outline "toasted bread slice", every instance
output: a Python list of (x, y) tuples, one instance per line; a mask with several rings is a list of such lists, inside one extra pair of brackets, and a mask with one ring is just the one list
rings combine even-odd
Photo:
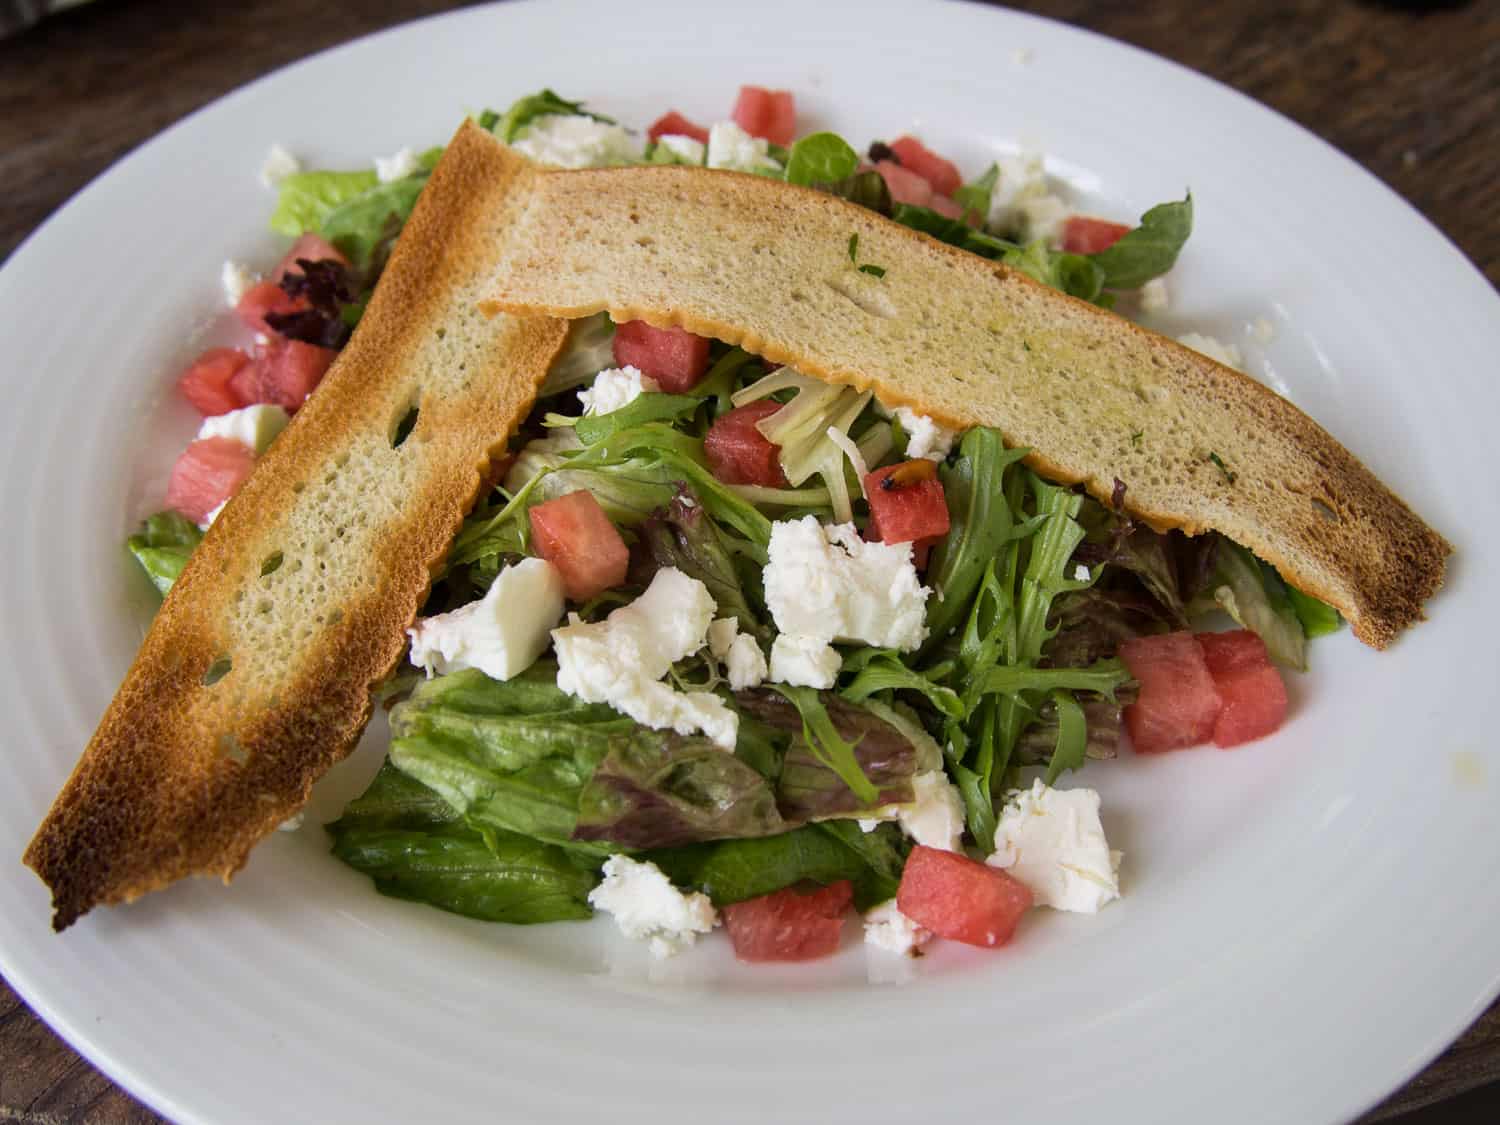
[[(372, 710), (372, 689), (393, 670), (434, 574), (490, 469), (491, 460), (526, 413), (567, 332), (562, 321), (483, 317), (476, 305), (497, 264), (500, 201), (531, 169), (477, 129), (461, 129), (427, 185), (356, 333), (323, 381), (208, 532), (158, 613), (136, 659), (74, 772), (26, 851), (25, 860), (52, 888), (57, 930), (98, 904), (128, 901), (189, 874), (233, 875), (257, 841), (302, 806), (314, 781), (353, 748)], [(415, 407), (415, 426), (398, 447), (397, 428)]]
[[(1030, 448), (1029, 463), (1052, 480), (1080, 484), (1106, 502), (1123, 480), (1126, 509), (1158, 530), (1219, 531), (1275, 566), (1291, 584), (1338, 607), (1361, 640), (1380, 649), (1423, 614), (1423, 602), (1441, 586), (1450, 546), (1325, 430), (1259, 382), (1107, 311), (1063, 295), (1015, 271), (939, 242), (830, 195), (755, 176), (676, 167), (541, 172), (509, 196), (506, 247), (485, 308), (572, 318), (607, 310), (618, 321), (637, 319), (715, 337), (826, 380), (870, 389), (887, 405), (908, 405), (952, 427), (996, 426), (1010, 445)], [(849, 250), (857, 233), (859, 261), (884, 268), (880, 278), (857, 269)]]

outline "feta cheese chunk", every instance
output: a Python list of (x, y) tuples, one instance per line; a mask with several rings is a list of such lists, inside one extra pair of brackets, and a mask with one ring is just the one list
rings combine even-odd
[(965, 815), (961, 795), (941, 768), (916, 774), (912, 779), (913, 799), (910, 803), (881, 806), (857, 822), (864, 832), (873, 831), (882, 821), (897, 820), (906, 835), (914, 842), (928, 847), (950, 851), (959, 851), (965, 826)]
[(418, 171), (420, 166), (415, 152), (410, 147), (403, 147), (388, 158), (377, 157), (374, 162), (377, 178), (380, 183), (387, 183), (404, 178)]
[(1205, 334), (1190, 332), (1177, 337), (1178, 342), (1226, 366), (1243, 371), (1243, 356), (1236, 345)]
[(891, 953), (904, 956), (912, 955), (933, 936), (931, 932), (902, 914), (897, 907), (896, 902), (893, 898), (864, 913), (864, 940), (867, 945)]
[(713, 657), (724, 664), (731, 690), (740, 691), (758, 686), (767, 678), (767, 663), (763, 652), (753, 635), (739, 633), (737, 618), (732, 617), (713, 621), (708, 629), (708, 643)]
[(609, 124), (579, 115), (550, 114), (539, 116), (523, 129), (510, 147), (539, 162), (566, 168), (602, 167), (632, 163), (639, 157), (639, 150), (627, 131), (619, 125)]
[(1170, 292), (1164, 278), (1158, 277), (1146, 282), (1141, 288), (1139, 294), (1140, 309), (1144, 312), (1159, 312), (1166, 311), (1170, 306)]
[(792, 634), (779, 634), (773, 641), (768, 677), (774, 682), (826, 690), (833, 687), (842, 661), (840, 654), (826, 641), (819, 638)]
[(407, 633), (411, 640), (410, 663), (425, 669), (429, 676), (474, 668), (497, 680), (505, 681), (528, 669), (548, 646), (549, 632), (564, 614), (564, 593), (561, 575), (551, 563), (537, 558), (527, 558), (501, 570), (482, 599), (447, 613), (419, 620)]
[(278, 142), (272, 145), (268, 151), (259, 173), (259, 178), (262, 185), (269, 188), (276, 188), (285, 177), (302, 171), (302, 163)]
[(709, 933), (719, 922), (718, 914), (707, 896), (699, 892), (682, 893), (654, 863), (638, 861), (623, 855), (614, 855), (604, 862), (601, 882), (588, 896), (592, 906), (613, 916), (621, 932), (630, 939), (649, 940), (652, 954), (658, 959), (664, 959), (695, 943), (699, 935)]
[(723, 748), (734, 749), (739, 716), (711, 692), (681, 692), (660, 681), (674, 662), (703, 648), (716, 605), (704, 584), (674, 568), (658, 570), (647, 590), (633, 602), (613, 611), (603, 622), (585, 623), (572, 614), (568, 625), (551, 632), (559, 666), (558, 687), (586, 702), (605, 703), (652, 729), (671, 729), (684, 736), (700, 730)]
[(289, 414), (282, 406), (271, 404), (255, 404), (218, 415), (205, 417), (196, 436), (198, 440), (214, 437), (224, 437), (239, 441), (253, 450), (257, 456), (263, 453), (289, 422)]
[(706, 158), (708, 168), (726, 169), (752, 173), (759, 170), (780, 171), (781, 164), (769, 155), (767, 140), (753, 137), (734, 121), (718, 122), (710, 127)]
[(707, 149), (705, 144), (690, 136), (671, 134), (664, 134), (657, 139), (658, 146), (668, 151), (679, 163), (702, 166), (705, 162)]
[(1032, 891), (1037, 904), (1070, 911), (1092, 913), (1119, 896), (1118, 869), (1121, 855), (1109, 848), (1099, 818), (1100, 799), (1098, 792), (1087, 789), (1055, 790), (1037, 779), (1030, 790), (1010, 793), (996, 829), (996, 852), (985, 862), (1008, 871)]
[(257, 275), (241, 263), (226, 260), (221, 268), (221, 283), (227, 307), (234, 308), (239, 304), (244, 295), (257, 281)]
[(622, 368), (608, 369), (598, 372), (590, 387), (578, 391), (578, 397), (586, 415), (603, 415), (612, 413), (629, 404), (643, 393), (660, 391), (660, 386), (652, 377), (643, 375), (636, 367), (628, 365)]
[(200, 530), (206, 532), (224, 510), (227, 505), (227, 500), (222, 502), (206, 514), (203, 522), (198, 525)]
[(1016, 235), (1024, 242), (1040, 238), (1052, 240), (1069, 212), (1066, 202), (1050, 191), (1042, 156), (1034, 152), (1000, 157), (996, 162), (999, 168), (998, 180), (992, 193), (987, 225), (995, 230)]
[(930, 591), (922, 586), (913, 563), (911, 545), (864, 542), (853, 523), (823, 526), (811, 515), (798, 520), (774, 522), (763, 576), (766, 600), (781, 633), (824, 641), (842, 640), (907, 651), (917, 649), (926, 638), (925, 605)]
[(957, 435), (955, 431), (948, 430), (929, 418), (903, 406), (897, 406), (892, 413), (908, 436), (906, 455), (909, 459), (924, 458), (939, 462), (943, 461), (950, 453)]

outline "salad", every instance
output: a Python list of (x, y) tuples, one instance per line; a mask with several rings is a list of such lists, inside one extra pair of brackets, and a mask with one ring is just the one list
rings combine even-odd
[[(1119, 860), (1101, 828), (1099, 795), (1073, 778), (1091, 761), (1200, 745), (1237, 746), (1277, 730), (1288, 708), (1281, 668), (1303, 669), (1307, 639), (1338, 627), (1338, 616), (1224, 536), (1157, 533), (1126, 515), (1122, 481), (1108, 505), (1036, 475), (992, 428), (954, 432), (919, 411), (809, 377), (717, 340), (601, 316), (578, 321), (486, 494), (466, 521), (410, 635), (409, 660), (383, 687), (393, 738), (381, 772), (328, 829), (336, 857), (370, 877), (381, 892), (484, 920), (526, 925), (610, 914), (623, 932), (669, 957), (722, 924), (742, 960), (807, 960), (835, 952), (853, 909), (871, 949), (908, 956), (935, 939), (1003, 946), (1033, 907), (1094, 913), (1119, 895)], [(638, 135), (546, 89), (477, 120), (527, 157), (564, 168), (663, 162), (750, 172), (830, 192), (1087, 301), (1129, 312), (1163, 307), (1168, 273), (1192, 230), (1192, 198), (1152, 207), (1135, 227), (1073, 212), (1033, 157), (999, 160), (972, 178), (909, 135), (856, 148), (832, 132), (798, 135), (793, 94), (743, 86), (729, 119), (704, 128), (671, 111)], [(307, 170), (278, 148), (263, 172), (278, 194), (270, 225), (293, 244), (265, 279), (227, 262), (221, 282), (250, 344), (206, 351), (177, 380), (204, 423), (173, 469), (163, 506), (127, 545), (164, 595), (203, 534), (348, 340), (441, 150), (403, 151), (362, 171)], [(846, 252), (858, 270), (880, 278), (854, 236)], [(1229, 347), (1195, 336), (1186, 342), (1234, 363)]]

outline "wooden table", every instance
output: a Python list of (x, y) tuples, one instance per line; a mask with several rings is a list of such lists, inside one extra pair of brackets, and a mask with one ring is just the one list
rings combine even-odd
[[(1350, 0), (1279, 0), (1252, 5), (1178, 0), (1123, 5), (1101, 0), (1049, 0), (1024, 7), (1142, 46), (1230, 84), (1298, 121), (1358, 160), (1435, 222), (1495, 284), (1500, 285), (1500, 3), (1355, 3)], [(70, 196), (137, 144), (220, 94), (288, 62), (368, 32), (452, 6), (420, 0), (331, 5), (322, 0), (275, 0), (210, 6), (191, 0), (95, 0), (0, 43), (0, 260)], [(160, 1121), (59, 1042), (0, 981), (0, 1121), (142, 1123)], [(1451, 1098), (1500, 1077), (1500, 1008), (1498, 1004), (1443, 1056), (1370, 1115), (1370, 1122), (1432, 1104), (1412, 1122), (1472, 1121)]]

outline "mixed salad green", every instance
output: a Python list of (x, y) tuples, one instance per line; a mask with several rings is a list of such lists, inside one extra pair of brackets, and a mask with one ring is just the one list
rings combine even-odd
[[(1123, 481), (1109, 505), (1038, 477), (993, 429), (975, 428), (917, 457), (912, 430), (931, 421), (887, 410), (867, 394), (820, 383), (713, 340), (700, 378), (664, 388), (645, 378), (614, 409), (579, 408), (601, 371), (619, 373), (616, 327), (601, 316), (579, 323), (518, 434), (506, 478), (467, 519), (421, 616), (428, 620), (477, 604), (508, 570), (549, 552), (531, 518), (537, 508), (582, 492), (597, 503), (629, 553), (622, 580), (569, 605), (568, 629), (608, 623), (666, 571), (703, 585), (714, 617), (753, 646), (749, 673), (734, 670), (704, 633), (669, 662), (662, 691), (712, 698), (734, 718), (732, 741), (681, 722), (652, 725), (560, 685), (561, 644), (503, 681), (468, 665), (433, 675), (404, 667), (385, 688), (392, 735), (388, 759), (366, 791), (329, 827), (335, 856), (371, 877), (380, 892), (485, 920), (527, 924), (585, 918), (611, 856), (652, 863), (678, 890), (703, 894), (719, 909), (793, 888), (849, 882), (855, 907), (866, 911), (895, 897), (913, 840), (903, 815), (929, 779), (940, 779), (961, 812), (952, 843), (962, 854), (992, 856), (1006, 799), (1033, 773), (1049, 788), (1092, 760), (1114, 758), (1137, 684), (1117, 654), (1128, 639), (1186, 629), (1203, 614), (1222, 610), (1260, 637), (1280, 665), (1304, 668), (1306, 640), (1338, 625), (1331, 609), (1285, 586), (1270, 567), (1222, 537), (1156, 533), (1125, 514)], [(841, 137), (821, 131), (783, 146), (734, 138), (754, 171), (832, 193), (1106, 308), (1171, 269), (1192, 229), (1192, 198), (1157, 205), (1107, 247), (1087, 254), (989, 221), (1006, 175), (997, 163), (945, 196), (942, 209), (898, 200), (881, 170), (882, 144), (865, 157)], [(906, 487), (906, 478), (938, 482), (948, 529), (930, 542), (882, 544), (922, 587), (918, 641), (876, 645), (834, 636), (831, 683), (805, 672), (775, 680), (782, 621), (770, 572), (779, 528), (809, 519), (873, 539), (871, 488)], [(281, 180), (271, 228), (291, 238), (317, 233), (345, 258), (318, 308), (352, 328), (441, 150), (411, 158), (407, 174), (381, 181), (373, 171), (297, 171)], [(754, 403), (768, 404), (756, 429), (776, 451), (779, 480), (737, 481), (705, 449), (717, 424)], [(615, 124), (545, 90), (477, 121), (515, 145), (563, 119), (578, 134)], [(166, 511), (150, 519), (128, 546), (164, 595), (202, 534), (193, 520)], [(619, 135), (593, 131), (594, 162), (690, 163), (709, 159), (711, 146), (660, 136), (625, 157)], [(849, 259), (879, 277), (851, 237)]]

